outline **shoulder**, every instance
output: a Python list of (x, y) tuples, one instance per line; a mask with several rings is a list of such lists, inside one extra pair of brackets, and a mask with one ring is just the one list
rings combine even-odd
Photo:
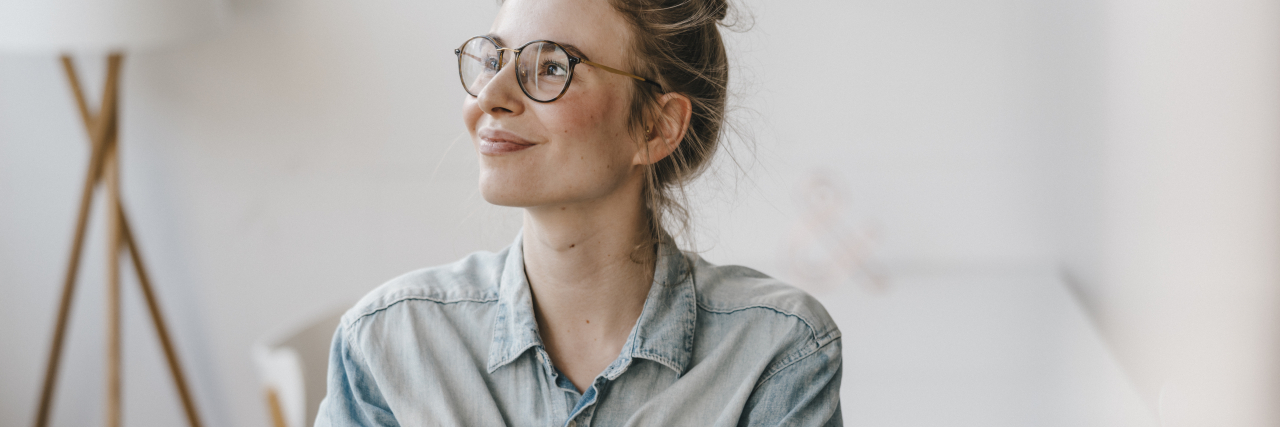
[(499, 252), (475, 252), (458, 261), (448, 264), (420, 269), (406, 273), (388, 281), (369, 292), (343, 315), (340, 326), (346, 330), (369, 318), (376, 318), (388, 311), (401, 308), (408, 303), (423, 303), (429, 305), (443, 305), (467, 303), (487, 303), (496, 302), (498, 298), (498, 285), (510, 247)]
[[(809, 347), (817, 349), (841, 337), (840, 331), (822, 304), (806, 292), (750, 268), (736, 265), (714, 265), (695, 255), (688, 255), (693, 265), (698, 310), (709, 313), (732, 315), (737, 314), (759, 322), (788, 323), (808, 341)], [(758, 318), (770, 320), (754, 320)]]

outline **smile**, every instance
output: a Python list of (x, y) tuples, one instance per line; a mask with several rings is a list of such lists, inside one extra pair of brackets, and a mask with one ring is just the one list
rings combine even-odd
[(535, 146), (536, 144), (528, 141), (513, 133), (506, 131), (489, 128), (485, 128), (478, 132), (478, 136), (480, 140), (478, 148), (481, 153), (487, 155), (496, 155), (520, 151)]

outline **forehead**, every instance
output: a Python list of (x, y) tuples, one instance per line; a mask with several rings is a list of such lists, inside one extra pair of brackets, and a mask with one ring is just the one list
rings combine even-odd
[(591, 59), (601, 61), (624, 58), (629, 50), (629, 27), (619, 13), (605, 0), (505, 0), (490, 30), (490, 34), (497, 37), (505, 47), (517, 47), (533, 40), (549, 40), (575, 46)]

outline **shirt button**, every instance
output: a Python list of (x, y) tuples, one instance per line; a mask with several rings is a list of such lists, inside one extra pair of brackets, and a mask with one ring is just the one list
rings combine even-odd
[(576, 427), (576, 421), (572, 420), (568, 423), (568, 427)]

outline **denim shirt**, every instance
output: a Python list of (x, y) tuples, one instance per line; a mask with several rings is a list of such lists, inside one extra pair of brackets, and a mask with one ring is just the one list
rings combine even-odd
[(452, 264), (410, 272), (375, 289), (344, 314), (332, 342), (328, 374), (328, 392), (320, 406), (315, 426), (645, 426), (842, 426), (839, 396), (842, 369), (840, 332), (822, 306), (806, 293), (750, 269), (737, 266), (716, 266), (667, 244), (660, 245), (654, 279), (640, 315), (617, 358), (581, 393), (553, 364), (540, 340), (519, 238), (501, 253), (478, 252)]

